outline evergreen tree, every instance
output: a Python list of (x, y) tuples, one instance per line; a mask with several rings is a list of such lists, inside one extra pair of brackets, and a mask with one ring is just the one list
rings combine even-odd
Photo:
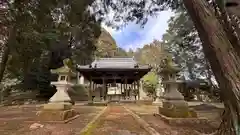
[[(210, 64), (217, 81), (221, 90), (225, 107), (226, 114), (224, 117), (224, 122), (228, 124), (226, 129), (226, 127), (221, 129), (225, 132), (221, 134), (235, 134), (235, 135), (239, 133), (240, 117), (240, 107), (239, 94), (240, 86), (239, 84), (240, 78), (238, 74), (240, 71), (239, 64), (240, 66), (240, 54), (239, 56), (240, 49), (239, 36), (236, 31), (233, 27), (231, 23), (227, 18), (228, 16), (221, 6), (214, 1), (198, 0), (154, 0), (150, 1), (144, 0), (140, 1), (128, 0), (112, 1), (114, 0), (102, 0), (104, 1), (102, 5), (103, 12), (98, 12), (103, 14), (109, 11), (114, 11), (113, 20), (117, 22), (112, 24), (124, 23), (124, 25), (129, 22), (135, 21), (136, 23), (145, 24), (149, 15), (155, 15), (156, 12), (165, 9), (169, 7), (173, 10), (180, 8), (185, 7), (194, 25), (203, 44), (202, 44), (204, 53)], [(219, 8), (221, 10), (214, 10), (214, 6)]]

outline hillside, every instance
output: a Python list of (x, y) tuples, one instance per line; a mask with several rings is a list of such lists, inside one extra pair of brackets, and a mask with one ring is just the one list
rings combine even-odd
[(100, 35), (96, 45), (97, 49), (95, 53), (97, 57), (126, 57), (127, 55), (126, 51), (123, 49), (117, 46), (116, 42), (109, 32), (107, 31), (103, 28), (100, 30), (102, 31), (101, 35)]
[(99, 41), (109, 44), (111, 44), (115, 46), (116, 46), (116, 43), (114, 39), (108, 31), (103, 28), (101, 28), (101, 32), (102, 32), (100, 36), (99, 37)]
[(96, 45), (97, 49), (96, 52), (96, 56), (99, 57), (113, 57), (115, 52), (116, 52), (117, 48), (116, 42), (115, 41), (112, 36), (111, 36), (109, 32), (108, 32), (103, 28), (100, 30), (102, 31), (101, 35), (100, 35)]

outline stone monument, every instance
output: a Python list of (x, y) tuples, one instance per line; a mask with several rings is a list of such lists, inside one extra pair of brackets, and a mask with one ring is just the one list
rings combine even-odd
[(154, 102), (152, 103), (155, 105), (157, 105), (162, 107), (162, 103), (164, 90), (162, 85), (162, 81), (160, 77), (158, 77), (158, 83), (156, 89), (156, 98)]
[(71, 69), (69, 66), (69, 59), (65, 59), (67, 60), (64, 60), (64, 66), (58, 69), (50, 71), (53, 73), (55, 73), (59, 75), (58, 80), (57, 82), (52, 82), (51, 84), (56, 86), (57, 92), (50, 98), (49, 103), (45, 104), (44, 104), (42, 109), (38, 114), (38, 118), (39, 120), (48, 121), (67, 121), (77, 116), (75, 111), (72, 108), (71, 98), (69, 96), (67, 91), (70, 90), (73, 85), (70, 81), (72, 76), (75, 76), (75, 74)]
[(144, 101), (145, 100), (149, 100), (149, 98), (146, 93), (143, 89), (143, 80), (140, 80), (140, 82), (139, 86), (140, 84), (139, 89), (139, 95), (138, 99)]
[(165, 90), (165, 92), (163, 96), (164, 99), (162, 103), (163, 103), (163, 107), (159, 106), (159, 113), (168, 117), (182, 118), (191, 117), (197, 117), (196, 114), (196, 113), (189, 109), (188, 104), (184, 99), (184, 97), (178, 90), (179, 84), (183, 82), (181, 81), (176, 79), (176, 76), (179, 71), (180, 71), (180, 67), (179, 69), (176, 64), (173, 63), (171, 58), (168, 57), (168, 58), (164, 60), (164, 64), (160, 73), (162, 75), (163, 79), (162, 83), (163, 83)]

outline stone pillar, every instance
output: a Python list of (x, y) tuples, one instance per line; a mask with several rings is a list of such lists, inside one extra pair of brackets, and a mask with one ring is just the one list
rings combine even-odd
[(144, 100), (148, 99), (148, 97), (146, 93), (144, 92), (143, 87), (143, 81), (140, 81), (139, 94), (139, 98), (140, 100)]
[(84, 79), (83, 75), (81, 75), (78, 71), (77, 73), (77, 84), (85, 85), (84, 84)]
[(156, 89), (156, 98), (154, 102), (152, 103), (159, 106), (162, 106), (163, 95), (164, 89), (163, 89), (161, 77), (158, 77), (158, 83)]
[(82, 85), (84, 85), (84, 76), (82, 75), (80, 75), (79, 83)]

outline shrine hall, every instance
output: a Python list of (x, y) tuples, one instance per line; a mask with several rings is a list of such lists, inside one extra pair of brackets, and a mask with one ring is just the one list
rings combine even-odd
[[(152, 69), (149, 65), (141, 65), (137, 63), (134, 59), (135, 58), (99, 58), (92, 62), (91, 64), (82, 66), (83, 65), (77, 65), (77, 70), (83, 77), (89, 81), (89, 97), (92, 101), (96, 97), (93, 95), (94, 91), (98, 90), (100, 94), (99, 93), (99, 98), (103, 101), (110, 101), (114, 98), (116, 100), (124, 100), (129, 99), (135, 96), (134, 100), (142, 99), (141, 98), (141, 93), (143, 92), (141, 87), (140, 84), (140, 79), (145, 75)], [(114, 87), (115, 89), (115, 94), (114, 92), (110, 92)], [(99, 88), (100, 85), (100, 89), (96, 89)]]

